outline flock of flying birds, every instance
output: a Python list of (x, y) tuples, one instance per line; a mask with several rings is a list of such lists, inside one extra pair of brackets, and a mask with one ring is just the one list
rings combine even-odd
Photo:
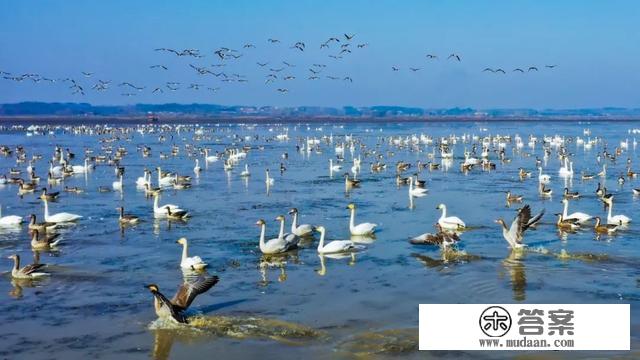
[[(71, 77), (57, 78), (46, 76), (36, 73), (26, 73), (18, 74), (0, 70), (0, 75), (4, 80), (18, 82), (29, 81), (34, 84), (51, 84), (62, 83), (67, 85), (72, 95), (85, 95), (90, 90), (96, 92), (104, 92), (114, 87), (119, 90), (121, 95), (126, 97), (135, 96), (145, 90), (155, 94), (175, 92), (182, 89), (193, 90), (204, 90), (214, 93), (220, 90), (223, 83), (249, 83), (248, 76), (232, 71), (225, 71), (228, 65), (232, 67), (233, 63), (249, 53), (257, 45), (250, 43), (245, 43), (240, 50), (226, 47), (221, 47), (209, 54), (196, 48), (178, 49), (164, 47), (154, 48), (155, 52), (189, 60), (187, 66), (194, 71), (201, 82), (167, 81), (161, 84), (149, 85), (136, 84), (132, 81), (119, 81), (95, 79), (98, 75), (92, 71), (81, 71), (82, 77), (85, 81)], [(349, 75), (338, 75), (329, 72), (332, 67), (319, 61), (313, 63), (301, 74), (295, 72), (296, 64), (289, 60), (282, 60), (278, 62), (256, 61), (256, 65), (264, 72), (264, 78), (260, 80), (280, 93), (285, 94), (289, 92), (289, 88), (286, 84), (299, 78), (314, 81), (323, 79), (353, 84), (354, 79)], [(344, 33), (343, 36), (331, 37), (319, 45), (321, 51), (327, 53), (327, 57), (335, 61), (344, 59), (355, 51), (365, 49), (369, 44), (353, 42), (356, 35)], [(301, 40), (287, 46), (290, 54), (303, 53), (307, 50), (307, 44)], [(167, 64), (156, 63), (149, 66), (149, 70), (163, 72), (171, 70)], [(523, 73), (540, 70), (535, 66), (516, 68), (511, 71)], [(445, 60), (455, 62), (462, 62), (462, 55), (452, 52)], [(282, 41), (270, 37), (267, 41), (268, 46), (282, 48)], [(505, 69), (487, 67), (481, 72), (501, 73), (506, 75)], [(193, 64), (211, 56), (217, 63), (207, 65)], [(430, 53), (425, 55), (428, 61), (438, 60), (438, 55)], [(409, 70), (414, 73), (423, 68), (410, 65)], [(401, 70), (400, 66), (394, 65), (390, 68), (395, 72)], [(553, 69), (558, 65), (545, 65), (544, 69)], [(216, 85), (211, 85), (210, 79), (220, 80)]]

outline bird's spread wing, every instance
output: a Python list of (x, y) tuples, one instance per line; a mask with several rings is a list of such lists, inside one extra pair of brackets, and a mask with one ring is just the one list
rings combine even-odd
[(219, 280), (218, 276), (205, 277), (207, 276), (202, 276), (191, 282), (187, 281), (182, 284), (171, 301), (173, 305), (183, 310), (187, 309), (195, 298), (198, 295), (207, 291), (216, 284)]
[(518, 210), (518, 213), (514, 219), (509, 230), (510, 237), (518, 243), (522, 243), (522, 235), (527, 226), (531, 217), (531, 211), (529, 205), (525, 205), (524, 207)]

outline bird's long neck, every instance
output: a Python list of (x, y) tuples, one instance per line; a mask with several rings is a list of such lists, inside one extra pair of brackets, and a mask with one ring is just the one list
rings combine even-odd
[(49, 216), (48, 205), (48, 203), (45, 199), (44, 204), (44, 211), (45, 219), (46, 221)]
[(280, 220), (280, 225), (279, 236), (278, 236), (281, 240), (284, 236), (284, 225), (285, 221), (284, 220)]
[(183, 262), (188, 256), (188, 246), (186, 240), (183, 244), (182, 257)]
[(157, 210), (158, 210), (159, 197), (156, 195), (154, 198), (154, 209)]
[(608, 209), (608, 218), (611, 218), (612, 216), (612, 208), (613, 204), (612, 200), (609, 204)]
[(20, 266), (20, 258), (17, 254), (14, 258), (14, 270), (19, 270)]
[(563, 216), (563, 218), (567, 218), (568, 212), (568, 201), (564, 201)]
[(158, 182), (160, 185), (162, 176), (161, 170), (162, 169), (158, 168)]
[(124, 216), (124, 209), (122, 206), (120, 209), (120, 218), (121, 220)]
[(321, 251), (324, 246), (325, 232), (325, 230), (323, 229), (321, 230), (320, 231), (320, 239), (318, 245), (318, 251)]
[(292, 222), (292, 233), (296, 228), (297, 230), (298, 224), (298, 213), (296, 212), (294, 212)]
[(265, 243), (265, 242), (266, 224), (262, 224), (261, 227), (260, 239), (259, 243), (261, 248), (264, 247)]
[(446, 206), (442, 206), (441, 208), (442, 212), (440, 219), (442, 219), (446, 218), (446, 213), (447, 211)]
[(353, 228), (355, 225), (355, 209), (351, 209), (350, 222), (350, 228)]

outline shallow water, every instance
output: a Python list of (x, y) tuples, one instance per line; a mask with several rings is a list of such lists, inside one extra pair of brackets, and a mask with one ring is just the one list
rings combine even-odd
[[(53, 135), (25, 136), (25, 131), (3, 131), (0, 144), (25, 146), (29, 157), (35, 153), (44, 155), (36, 164), (37, 173), (44, 178), (55, 144), (77, 153), (73, 164), (81, 164), (85, 146), (98, 155), (102, 145), (126, 146), (124, 192), (98, 193), (97, 186), (109, 186), (116, 180), (113, 167), (99, 164), (91, 174), (72, 176), (51, 191), (58, 191), (65, 185), (85, 188), (84, 194), (62, 193), (60, 200), (49, 205), (52, 213), (63, 211), (84, 215), (78, 225), (61, 230), (63, 240), (56, 251), (40, 253), (41, 262), (49, 264), (50, 277), (37, 281), (12, 281), (6, 272), (0, 279), (0, 357), (40, 358), (133, 357), (177, 357), (223, 354), (225, 358), (303, 356), (318, 358), (371, 356), (424, 356), (416, 351), (418, 303), (509, 303), (513, 302), (632, 303), (632, 349), (638, 342), (640, 292), (638, 282), (640, 247), (636, 246), (639, 218), (617, 236), (596, 238), (591, 228), (561, 237), (554, 226), (554, 213), (562, 212), (561, 195), (565, 182), (557, 175), (560, 162), (553, 152), (543, 170), (552, 176), (553, 198), (541, 199), (536, 192), (535, 156), (543, 157), (540, 143), (533, 150), (527, 146), (527, 135), (581, 136), (585, 127), (604, 140), (588, 151), (574, 141), (566, 144), (573, 157), (575, 174), (567, 187), (584, 195), (570, 204), (570, 210), (607, 217), (594, 192), (599, 180), (581, 181), (579, 173), (601, 171), (595, 158), (606, 142), (610, 152), (628, 137), (629, 149), (608, 166), (606, 184), (615, 197), (614, 213), (637, 218), (640, 202), (630, 192), (640, 181), (631, 178), (620, 188), (615, 179), (626, 170), (626, 159), (631, 157), (635, 171), (640, 171), (630, 129), (640, 127), (640, 123), (498, 122), (440, 122), (430, 123), (271, 125), (250, 126), (233, 124), (189, 126), (165, 131), (166, 141), (159, 141), (159, 135), (132, 131), (111, 143), (99, 143), (112, 135), (71, 134), (58, 128)], [(432, 146), (419, 145), (421, 152), (389, 145), (387, 140), (378, 148), (389, 168), (378, 174), (368, 170), (373, 157), (363, 158), (362, 187), (345, 193), (344, 179), (339, 174), (329, 175), (328, 158), (335, 158), (334, 145), (350, 134), (373, 150), (381, 137), (407, 136), (424, 133), (435, 137), (465, 134), (522, 136), (525, 144), (519, 152), (509, 143), (506, 154), (513, 162), (501, 165), (495, 153), (490, 154), (498, 169), (486, 173), (478, 168), (464, 175), (456, 165), (470, 146), (459, 141), (453, 148), (456, 158), (451, 170), (421, 171), (420, 178), (428, 181), (429, 194), (410, 203), (406, 187), (396, 187), (394, 165), (398, 160), (426, 162)], [(229, 322), (213, 323), (206, 333), (150, 328), (155, 319), (151, 296), (143, 285), (154, 282), (170, 297), (183, 279), (179, 266), (181, 248), (174, 242), (181, 236), (189, 238), (191, 254), (201, 256), (209, 265), (209, 273), (220, 276), (221, 282), (195, 300), (191, 310), (196, 316), (262, 320), (225, 332)], [(295, 205), (300, 211), (301, 222), (326, 226), (328, 239), (348, 239), (348, 202), (357, 203), (357, 220), (379, 223), (379, 231), (373, 240), (358, 239), (367, 248), (351, 258), (318, 257), (316, 240), (286, 257), (263, 258), (257, 246), (259, 230), (254, 224), (260, 218), (267, 220), (267, 235), (275, 235), (279, 225), (273, 219)], [(145, 166), (192, 175), (194, 162), (183, 145), (187, 143), (221, 152), (228, 147), (253, 146), (247, 157), (230, 172), (225, 172), (221, 161), (205, 164), (200, 155), (203, 172), (192, 180), (192, 189), (165, 191), (159, 202), (181, 205), (194, 216), (184, 224), (153, 220), (152, 203), (134, 184)], [(510, 253), (494, 218), (512, 219), (519, 204), (506, 207), (504, 190), (522, 194), (535, 212), (546, 209), (543, 223), (524, 237), (531, 250), (521, 254)], [(463, 255), (444, 255), (436, 248), (409, 245), (407, 238), (432, 230), (441, 212), (434, 207), (445, 202), (450, 213), (463, 219), (471, 229), (461, 234)], [(0, 186), (3, 215), (36, 213), (42, 222), (43, 205), (32, 193), (19, 198), (16, 185)], [(17, 231), (3, 230), (0, 240), (2, 258), (17, 252), (26, 264), (33, 258), (26, 226)], [(334, 134), (334, 144), (321, 143), (322, 153), (295, 152), (298, 137), (319, 137)], [(115, 208), (121, 206), (144, 219), (139, 225), (120, 229)], [(0, 157), (0, 173), (7, 173), (10, 167), (27, 168), (13, 157)], [(264, 169), (269, 167), (276, 184), (266, 192)], [(146, 159), (135, 149), (140, 143), (152, 147), (152, 156)], [(535, 171), (531, 179), (519, 181), (518, 167)], [(180, 147), (179, 155), (160, 160), (160, 153), (170, 153), (172, 143)], [(253, 175), (247, 180), (239, 177), (246, 161)], [(273, 139), (288, 128), (289, 142)], [(344, 171), (351, 167), (351, 153), (345, 151)], [(480, 354), (440, 353), (443, 357), (476, 356)], [(194, 136), (193, 128), (203, 128), (203, 135)], [(281, 175), (278, 170), (281, 161), (288, 169)], [(314, 334), (301, 340), (298, 331)], [(4, 269), (10, 270), (10, 260), (2, 260)], [(365, 149), (356, 148), (355, 157)]]

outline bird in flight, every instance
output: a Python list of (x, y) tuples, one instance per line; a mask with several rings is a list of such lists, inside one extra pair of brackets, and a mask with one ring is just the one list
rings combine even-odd
[(283, 64), (289, 67), (294, 67), (297, 65), (289, 63), (285, 61), (282, 61)]
[(369, 43), (365, 43), (361, 44), (359, 44), (358, 43), (357, 48), (364, 48), (369, 45), (367, 44)]
[(263, 67), (267, 65), (269, 63), (267, 62), (263, 63), (257, 62), (257, 66), (258, 65), (261, 67)]
[(530, 71), (535, 70), (533, 71), (538, 71), (538, 68), (534, 66), (530, 66), (528, 69), (528, 71)]
[(128, 86), (136, 90), (140, 91), (144, 89), (146, 87), (138, 87), (128, 82), (123, 82), (117, 85), (120, 87), (124, 86)]
[(168, 70), (168, 68), (167, 67), (163, 65), (157, 64), (158, 65), (154, 65), (150, 66), (151, 69), (162, 68), (164, 70)]
[(305, 43), (300, 41), (298, 41), (291, 47), (289, 48), (295, 48), (301, 51), (304, 51), (305, 47)]
[(352, 83), (353, 81), (354, 80), (350, 77), (348, 76), (343, 78), (344, 81), (348, 81)]
[(270, 38), (267, 40), (271, 43), (279, 43), (280, 41), (280, 40), (272, 38)]
[(436, 59), (438, 58), (437, 55), (432, 54), (428, 54), (425, 56), (429, 59)]
[(495, 70), (496, 74), (497, 72), (501, 72), (503, 74), (507, 73), (503, 70), (504, 69), (499, 68)]
[(242, 47), (245, 48), (255, 48), (255, 45), (254, 45), (250, 43), (246, 44)]
[(179, 323), (187, 323), (188, 321), (185, 312), (197, 296), (207, 291), (216, 284), (220, 279), (216, 276), (206, 276), (202, 275), (195, 279), (184, 282), (178, 289), (174, 297), (170, 300), (161, 293), (158, 286), (154, 284), (144, 286), (149, 289), (154, 298), (154, 307), (157, 317), (164, 319), (170, 319)]
[(556, 67), (558, 65), (545, 65), (546, 68), (552, 69)]
[(460, 62), (461, 61), (461, 57), (458, 55), (454, 53), (453, 53), (449, 55), (447, 59), (449, 59), (453, 58), (458, 61)]
[(352, 38), (356, 35), (354, 34), (350, 35), (345, 33), (344, 35), (347, 40), (349, 40), (354, 39)]
[(284, 88), (278, 88), (277, 91), (281, 93), (283, 93), (283, 94), (288, 92), (288, 89)]
[(419, 69), (421, 68), (417, 68), (409, 67), (410, 70), (414, 72), (421, 70)]
[(395, 66), (392, 66), (392, 70), (395, 71), (399, 71), (399, 68)]
[(95, 73), (93, 72), (88, 72), (82, 71), (82, 74), (86, 77), (90, 77)]
[(481, 72), (486, 72), (488, 71), (493, 73), (496, 71), (492, 69), (487, 67), (488, 68), (486, 68)]
[(512, 71), (515, 72), (519, 72), (524, 73), (524, 71), (520, 68), (516, 68)]

